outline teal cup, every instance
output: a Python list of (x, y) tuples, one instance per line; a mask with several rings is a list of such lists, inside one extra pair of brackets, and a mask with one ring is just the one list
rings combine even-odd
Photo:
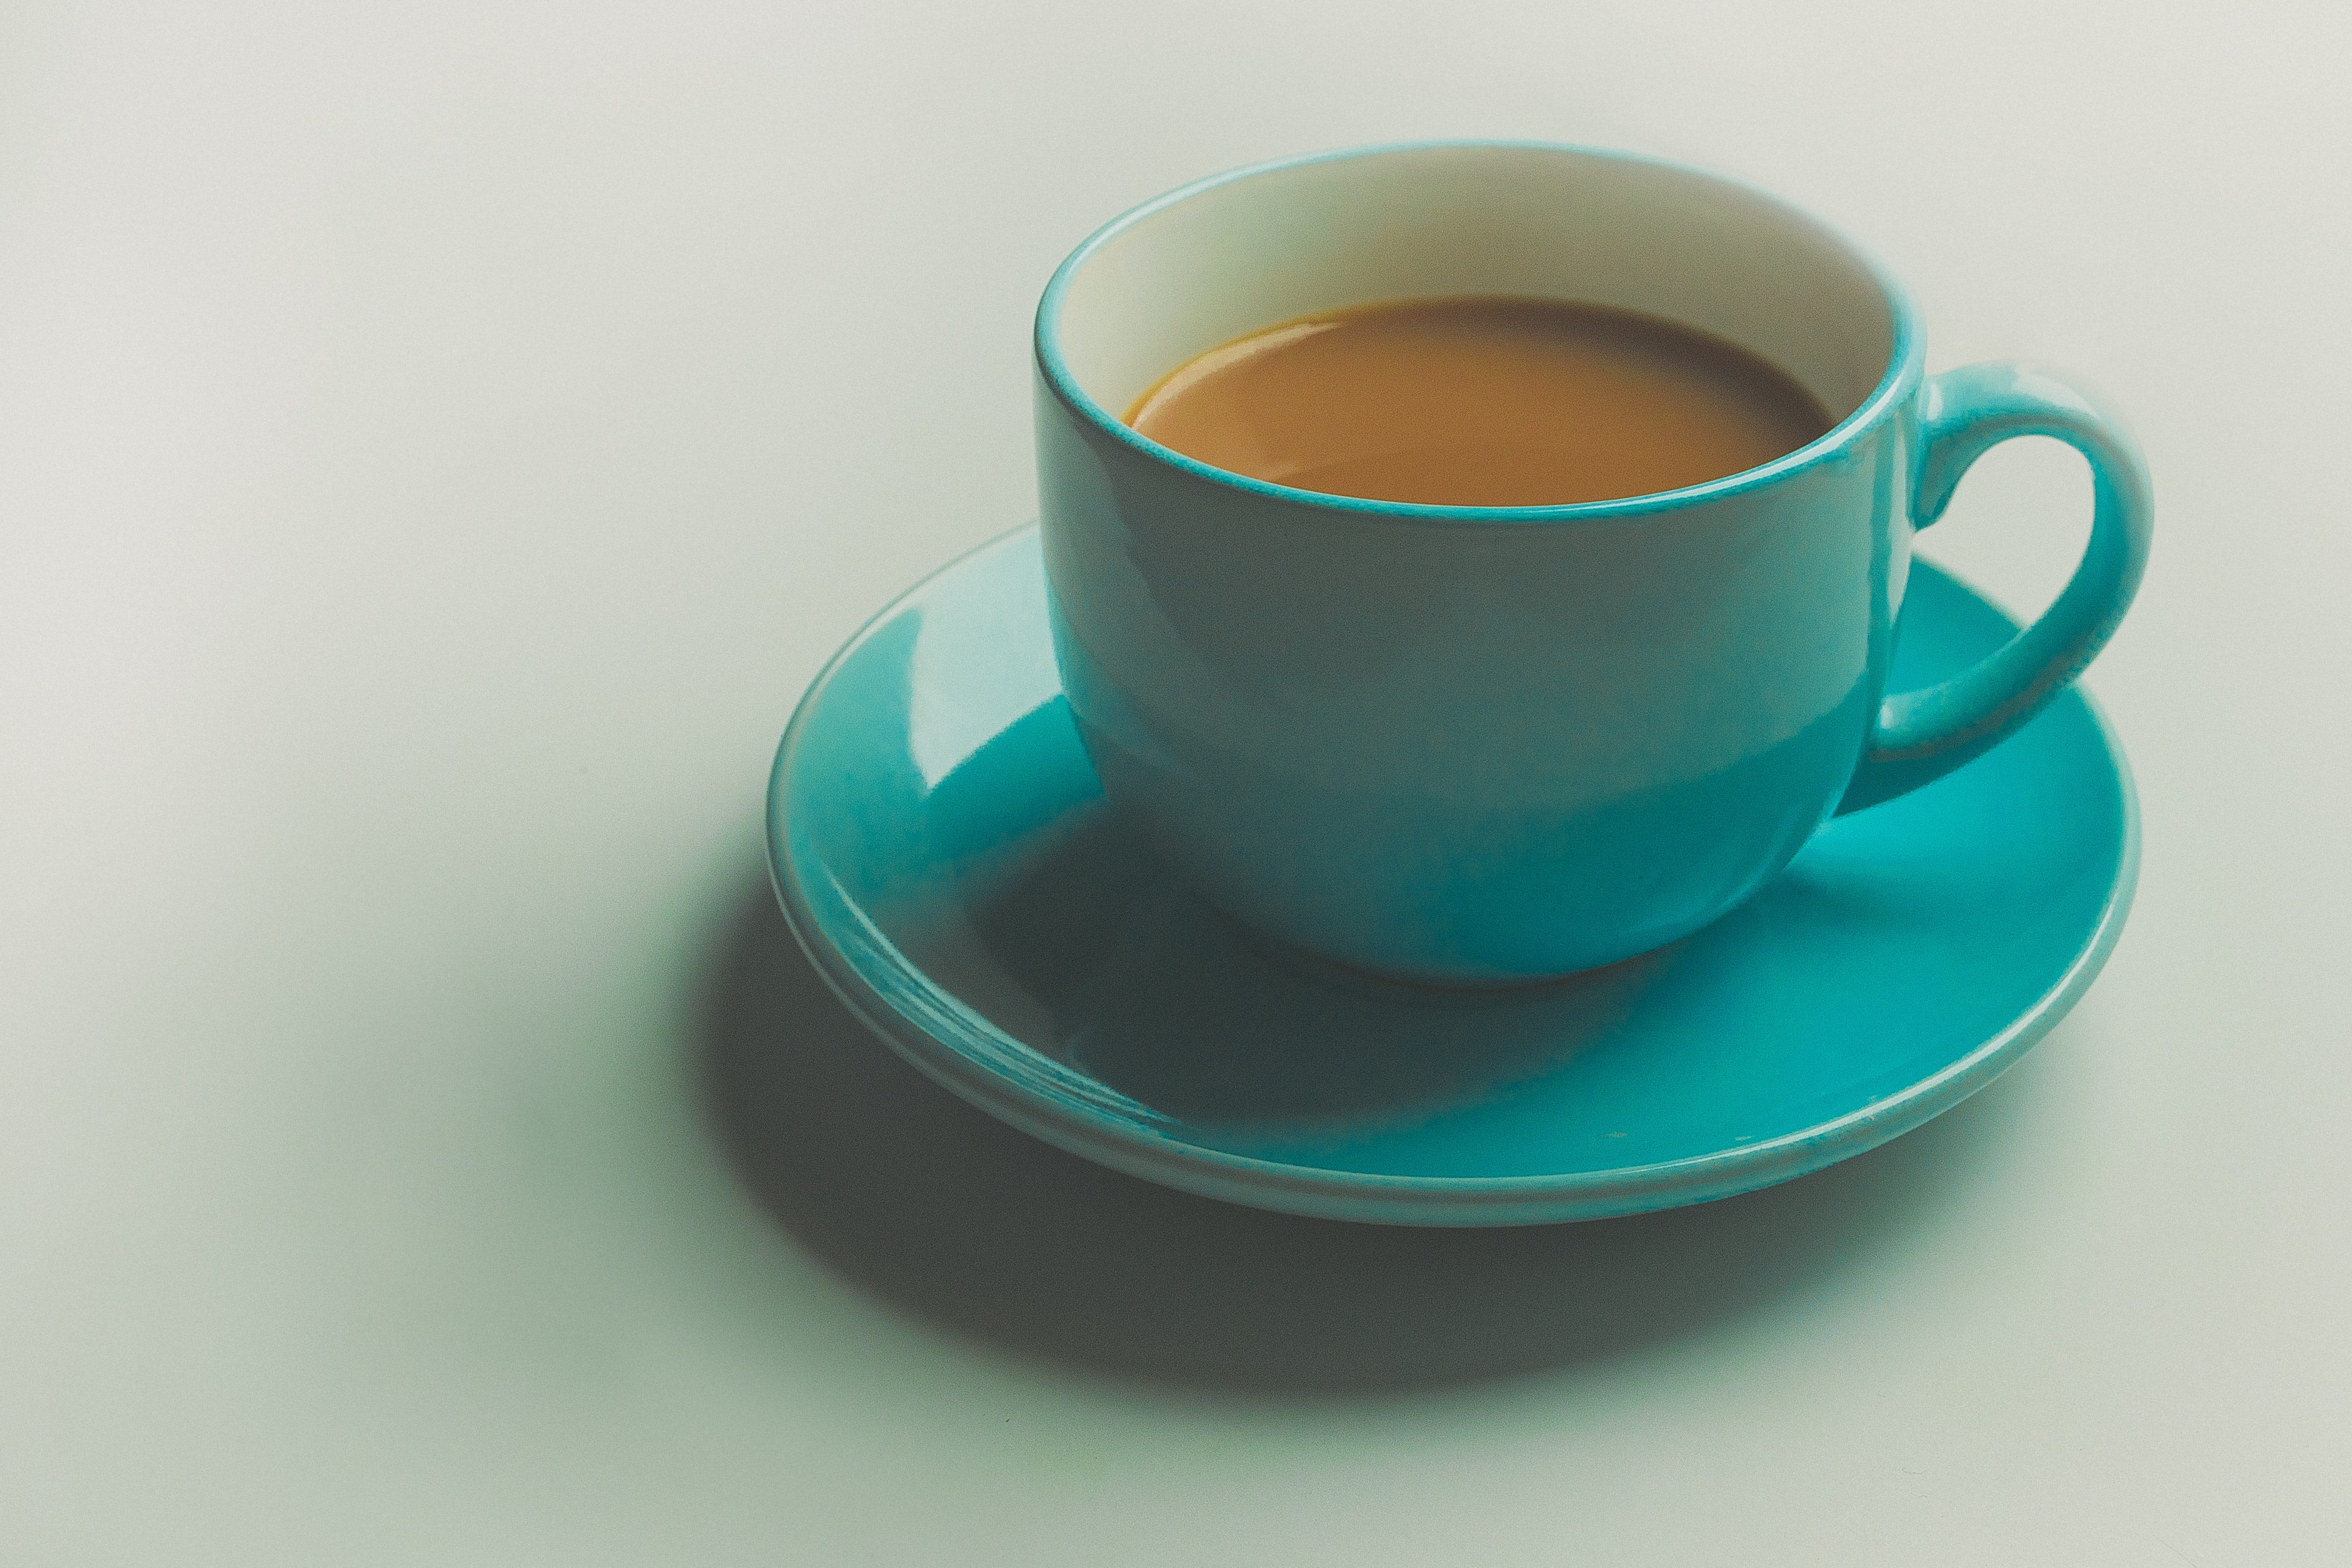
[[(1780, 870), (1826, 820), (1920, 787), (2000, 743), (2084, 668), (2117, 626), (2144, 571), (2153, 516), (2147, 472), (2128, 433), (2090, 395), (2043, 369), (1996, 362), (1924, 377), (1919, 320), (1894, 279), (1819, 221), (1738, 183), (1647, 159), (1554, 144), (1433, 142), (1304, 157), (1215, 176), (1136, 208), (1088, 237), (1053, 276), (1036, 315), (1037, 450), (1050, 628), (1071, 714), (1109, 798), (1204, 899), (1277, 942), (1399, 980), (1464, 985), (1522, 983), (1606, 964), (1669, 943), (1731, 910)], [(1834, 416), (1825, 436), (1760, 467), (1688, 489), (1605, 502), (1534, 508), (1402, 504), (1306, 491), (1211, 468), (1137, 434), (1118, 413), (1177, 363), (1257, 328), (1331, 308), (1447, 295), (1516, 295), (1593, 302), (1662, 316), (1734, 342), (1791, 374)], [(1915, 533), (1939, 516), (1964, 470), (1992, 445), (2021, 436), (2053, 436), (2084, 455), (2094, 480), (2094, 521), (2084, 559), (2051, 608), (2004, 648), (1938, 686), (1886, 690)]]

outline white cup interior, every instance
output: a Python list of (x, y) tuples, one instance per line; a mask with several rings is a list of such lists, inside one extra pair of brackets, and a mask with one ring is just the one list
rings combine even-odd
[(1045, 324), (1076, 385), (1115, 418), (1169, 372), (1193, 356), (1255, 330), (1315, 312), (1385, 300), (1463, 295), (1510, 295), (1590, 302), (1647, 312), (1696, 327), (1751, 351), (1796, 378), (1840, 422), (1867, 401), (1888, 370), (1896, 340), (1896, 305), (1871, 266), (1823, 226), (1761, 193), (1693, 171), (1610, 153), (1547, 146), (1440, 144), (1348, 153), (1293, 163), (1210, 184), (1115, 226), (1077, 260), (1066, 278), (1056, 318)]

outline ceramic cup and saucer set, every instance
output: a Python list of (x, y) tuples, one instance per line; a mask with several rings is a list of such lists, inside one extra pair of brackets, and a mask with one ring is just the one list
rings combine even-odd
[[(1041, 519), (946, 566), (879, 613), (824, 670), (789, 723), (772, 774), (768, 821), (774, 880), (793, 931), (834, 989), (884, 1041), (948, 1089), (1041, 1139), (1135, 1175), (1230, 1201), (1339, 1219), (1426, 1225), (1517, 1225), (1620, 1215), (1717, 1198), (1803, 1174), (1921, 1125), (2014, 1063), (2082, 995), (2120, 934), (2137, 873), (2137, 819), (2124, 753), (2094, 703), (2071, 685), (2125, 614), (2149, 549), (2150, 490), (2132, 439), (2093, 399), (2043, 370), (1998, 363), (1925, 376), (1919, 321), (1899, 285), (1820, 222), (1741, 184), (1640, 157), (1539, 143), (1431, 143), (1308, 156), (1213, 177), (1115, 218), (1068, 258), (1045, 289), (1035, 327)], [(1423, 505), (1309, 491), (1215, 468), (1143, 437), (1118, 414), (1178, 363), (1272, 323), (1372, 302), (1449, 295), (1586, 301), (1698, 328), (1787, 372), (1830, 416), (1827, 434), (1760, 467), (1661, 494), (1556, 507)], [(2094, 478), (2095, 518), (2083, 562), (2048, 612), (2027, 627), (1912, 552), (1979, 455), (2020, 436), (2052, 436), (2082, 452)]]

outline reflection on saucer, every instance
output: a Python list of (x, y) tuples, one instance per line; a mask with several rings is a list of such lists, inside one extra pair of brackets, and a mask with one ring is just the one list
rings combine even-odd
[(987, 826), (1003, 802), (1055, 794), (1048, 780), (1086, 774), (1086, 763), (1066, 708), (1056, 699), (1003, 731), (940, 783), (926, 805), (940, 844), (961, 846), (930, 863), (954, 883), (951, 896), (914, 900), (901, 919), (885, 920), (904, 952), (992, 1022), (1135, 1100), (1185, 1121), (1218, 1125), (1232, 1147), (1310, 1142), (1332, 1147), (1486, 1099), (1615, 1037), (1636, 998), (1674, 965), (1671, 950), (1549, 984), (1501, 990), (1444, 990), (1394, 984), (1271, 944), (1192, 897), (1162, 868), (1139, 833), (1093, 793), (1020, 839), (993, 838)]

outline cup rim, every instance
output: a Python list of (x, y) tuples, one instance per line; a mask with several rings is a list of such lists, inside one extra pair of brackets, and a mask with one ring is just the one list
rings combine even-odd
[[(1568, 523), (1661, 513), (1758, 489), (1836, 455), (1889, 415), (1921, 377), (1923, 347), (1916, 307), (1899, 282), (1871, 253), (1810, 213), (1750, 183), (1696, 166), (1639, 153), (1542, 140), (1463, 138), (1393, 142), (1285, 156), (1216, 173), (1175, 188), (1116, 216), (1082, 241), (1057, 267), (1040, 299), (1034, 325), (1034, 353), (1043, 382), (1064, 405), (1099, 432), (1140, 455), (1220, 488), (1329, 512), (1458, 525)], [(1822, 232), (1864, 268), (1886, 303), (1894, 329), (1887, 365), (1880, 380), (1861, 404), (1821, 437), (1767, 463), (1696, 485), (1612, 500), (1535, 506), (1496, 506), (1393, 501), (1309, 490), (1246, 476), (1200, 461), (1139, 433), (1083, 389), (1066, 363), (1060, 339), (1061, 307), (1078, 269), (1116, 235), (1155, 214), (1213, 189), (1283, 169), (1334, 161), (1446, 149), (1524, 150), (1625, 162), (1707, 180), (1777, 207)]]

